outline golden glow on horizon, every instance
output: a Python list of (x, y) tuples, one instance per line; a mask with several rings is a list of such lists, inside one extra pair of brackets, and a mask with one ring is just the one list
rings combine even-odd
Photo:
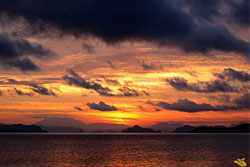
[[(225, 112), (210, 112), (188, 113), (163, 109), (158, 106), (152, 106), (144, 103), (149, 100), (155, 102), (163, 101), (173, 103), (181, 99), (188, 99), (200, 104), (203, 103), (214, 105), (229, 104), (209, 98), (211, 96), (223, 95), (227, 93), (217, 93), (201, 94), (193, 92), (187, 92), (178, 91), (166, 83), (166, 78), (173, 77), (180, 77), (185, 78), (188, 82), (209, 81), (214, 79), (213, 72), (220, 72), (229, 67), (239, 70), (244, 70), (249, 69), (247, 64), (242, 63), (243, 59), (235, 59), (234, 55), (226, 54), (216, 55), (212, 58), (207, 58), (197, 55), (186, 55), (185, 59), (181, 56), (182, 52), (171, 49), (158, 48), (140, 45), (133, 46), (127, 45), (126, 48), (119, 48), (111, 47), (101, 44), (94, 53), (88, 53), (81, 48), (82, 44), (81, 41), (70, 39), (70, 42), (65, 39), (68, 46), (62, 41), (41, 41), (44, 45), (57, 51), (61, 59), (50, 60), (50, 62), (38, 62), (42, 69), (42, 73), (28, 73), (5, 71), (1, 71), (1, 80), (5, 82), (7, 78), (35, 82), (44, 87), (53, 90), (58, 96), (43, 96), (33, 92), (31, 87), (19, 84), (6, 84), (0, 85), (4, 95), (0, 97), (0, 121), (12, 122), (10, 121), (33, 123), (38, 120), (32, 117), (46, 116), (57, 117), (71, 116), (87, 123), (105, 122), (110, 123), (122, 123), (131, 125), (136, 124), (149, 125), (158, 122), (176, 121), (177, 122), (229, 122), (247, 120), (249, 116), (247, 111), (242, 110), (235, 112), (231, 111)], [(112, 93), (116, 94), (120, 93), (119, 89), (125, 87), (138, 91), (147, 91), (150, 95), (146, 95), (127, 97), (117, 97), (101, 96), (93, 89), (85, 89), (73, 85), (69, 85), (61, 78), (67, 73), (66, 69), (72, 69), (88, 81), (92, 81), (110, 89)], [(92, 110), (85, 104), (90, 103), (94, 103), (98, 104), (101, 100), (108, 105), (117, 107), (119, 111), (100, 111)], [(13, 88), (16, 88), (26, 93), (32, 92), (35, 96), (18, 96)], [(157, 67), (147, 70), (142, 69), (141, 61), (151, 65), (151, 61)], [(108, 84), (104, 79), (110, 79), (118, 81), (121, 85), (116, 85)], [(228, 93), (232, 99), (239, 96), (237, 93)], [(73, 107), (79, 107), (83, 110), (81, 112)], [(107, 60), (113, 63), (113, 67), (108, 64)], [(157, 66), (163, 65), (162, 69)], [(74, 51), (69, 49), (74, 47)]]

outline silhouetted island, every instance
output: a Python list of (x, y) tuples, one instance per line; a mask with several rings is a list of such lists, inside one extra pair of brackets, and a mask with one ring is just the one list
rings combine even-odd
[(249, 130), (250, 124), (243, 124), (239, 125), (232, 127), (216, 126), (212, 127), (206, 126), (199, 127), (192, 130), (191, 133), (249, 133)]
[(0, 125), (0, 133), (3, 132), (34, 132), (45, 133), (48, 131), (42, 130), (39, 126), (33, 125), (24, 125), (20, 124), (6, 125), (2, 125), (4, 124)]
[(161, 133), (161, 131), (159, 130), (155, 131), (154, 129), (148, 128), (143, 128), (137, 125), (133, 126), (135, 127), (124, 129), (121, 131), (124, 133)]

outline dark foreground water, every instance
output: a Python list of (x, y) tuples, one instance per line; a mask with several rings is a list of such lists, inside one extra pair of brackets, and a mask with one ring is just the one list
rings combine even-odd
[(151, 166), (156, 167), (160, 166), (171, 167), (238, 167), (232, 162), (238, 158), (245, 157), (248, 164), (249, 160), (249, 138), (248, 134), (4, 134), (0, 134), (0, 166), (31, 167), (35, 167), (39, 166), (44, 167), (57, 166), (61, 167), (98, 166), (133, 166), (140, 167)]

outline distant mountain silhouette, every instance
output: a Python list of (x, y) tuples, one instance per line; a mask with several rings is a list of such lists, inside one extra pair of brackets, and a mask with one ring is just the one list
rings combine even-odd
[(35, 124), (35, 125), (42, 126), (59, 127), (69, 127), (80, 128), (86, 124), (83, 123), (79, 120), (77, 120), (69, 118), (64, 118), (54, 117), (50, 117), (48, 118), (43, 118), (43, 120), (36, 123)]
[(121, 131), (124, 133), (161, 133), (161, 131), (159, 130), (155, 131), (154, 129), (148, 128), (143, 128), (137, 125), (133, 126), (135, 127), (124, 129)]
[(162, 122), (155, 124), (148, 128), (151, 128), (155, 130), (159, 130), (158, 129), (162, 131), (163, 132), (168, 132), (166, 133), (172, 132), (177, 128), (181, 127), (184, 125), (180, 123), (171, 123), (165, 122)]
[(172, 132), (177, 133), (189, 133), (190, 132), (194, 129), (196, 128), (193, 126), (187, 125), (183, 125), (185, 126), (177, 128)]
[(69, 118), (66, 118), (53, 117), (49, 118), (43, 118), (45, 119), (34, 124), (42, 127), (42, 129), (46, 130), (49, 132), (91, 132), (121, 132), (122, 129), (130, 127), (127, 125), (122, 124), (118, 124), (98, 123), (86, 124), (78, 120), (73, 119)]
[(128, 125), (120, 124), (116, 124), (100, 123), (93, 123), (91, 124), (85, 124), (85, 127), (81, 128), (84, 130), (91, 132), (121, 132), (122, 129), (130, 127)]
[(211, 127), (207, 126), (204, 126), (196, 128), (191, 131), (191, 133), (249, 133), (249, 129), (250, 125), (249, 123), (247, 124), (243, 124), (232, 127), (218, 126)]
[(39, 133), (44, 132), (48, 132), (44, 130), (42, 130), (39, 126), (31, 125), (24, 125), (20, 124), (6, 125), (2, 125), (1, 123), (0, 128), (0, 132), (41, 132)]
[(77, 133), (86, 132), (84, 131), (80, 128), (68, 127), (53, 126), (41, 126), (41, 129), (45, 130), (49, 132), (62, 132), (60, 133), (65, 132), (70, 132)]

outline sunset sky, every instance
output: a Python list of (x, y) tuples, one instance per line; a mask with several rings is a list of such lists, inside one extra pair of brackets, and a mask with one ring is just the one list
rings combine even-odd
[(175, 122), (196, 125), (204, 124), (211, 125), (227, 125), (249, 121), (249, 0), (178, 0), (172, 1), (166, 0), (12, 0), (0, 0), (0, 123), (15, 123), (32, 124), (49, 117), (72, 118), (87, 123), (107, 123), (148, 126), (160, 122)]

